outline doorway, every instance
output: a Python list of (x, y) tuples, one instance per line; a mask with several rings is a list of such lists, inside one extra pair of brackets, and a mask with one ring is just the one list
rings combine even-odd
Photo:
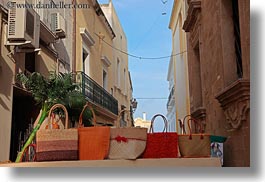
[(22, 89), (18, 87), (14, 86), (13, 99), (12, 120), (11, 134), (10, 153), (10, 159), (11, 161), (15, 161), (17, 156), (18, 151), (20, 151), (23, 144), (27, 139), (31, 132), (32, 131), (34, 122), (38, 115), (40, 110), (40, 106), (36, 105), (36, 103), (30, 93), (25, 91)]

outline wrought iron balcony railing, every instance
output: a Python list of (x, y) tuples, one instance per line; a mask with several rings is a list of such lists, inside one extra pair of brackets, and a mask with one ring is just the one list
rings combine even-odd
[(80, 83), (82, 93), (84, 94), (87, 100), (99, 105), (113, 113), (113, 114), (118, 115), (118, 101), (109, 93), (102, 87), (91, 78), (83, 72), (77, 72), (76, 77), (76, 82), (79, 83)]

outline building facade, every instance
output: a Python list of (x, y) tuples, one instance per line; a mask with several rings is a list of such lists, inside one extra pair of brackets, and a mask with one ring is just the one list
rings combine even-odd
[[(47, 9), (35, 9), (35, 11), (31, 8), (22, 8), (18, 10), (8, 9), (7, 4), (8, 1), (2, 0), (0, 6), (0, 27), (1, 49), (0, 53), (1, 63), (0, 80), (1, 84), (0, 89), (0, 115), (2, 116), (0, 120), (0, 142), (2, 146), (0, 152), (0, 161), (9, 160), (14, 160), (17, 154), (19, 144), (17, 140), (26, 140), (26, 137), (29, 132), (30, 126), (35, 120), (39, 112), (40, 108), (37, 107), (35, 102), (29, 93), (16, 81), (15, 76), (21, 72), (27, 73), (38, 72), (45, 76), (49, 76), (49, 71), (66, 72), (71, 71), (70, 64), (71, 60), (72, 38), (72, 27), (71, 23), (72, 11), (59, 9), (50, 11)], [(69, 23), (63, 22), (66, 25), (57, 29), (52, 29), (56, 22), (52, 20), (53, 15), (62, 19), (60, 20), (70, 19)], [(21, 32), (26, 34), (22, 41), (20, 36)], [(25, 4), (25, 1), (17, 1), (17, 3)], [(27, 35), (32, 35), (29, 42)], [(31, 3), (39, 4), (38, 0)], [(16, 11), (15, 15), (10, 13)], [(19, 24), (23, 22), (26, 24)]]
[(151, 125), (151, 121), (149, 120), (147, 120), (145, 111), (143, 114), (143, 118), (137, 117), (139, 118), (135, 118), (134, 123), (135, 127), (138, 127), (147, 128), (147, 132), (149, 132)]
[[(132, 90), (128, 67), (128, 56), (116, 51), (114, 48), (126, 51), (127, 49), (127, 40), (112, 3), (101, 5), (96, 1), (77, 1), (78, 4), (89, 3), (90, 8), (76, 11), (76, 38), (76, 69), (79, 81), (82, 83), (83, 91), (89, 102), (95, 107), (97, 118), (97, 123), (105, 125), (114, 125), (120, 111), (124, 109), (130, 110)], [(125, 124), (132, 124), (131, 117), (124, 117), (128, 112), (124, 112), (122, 117)]]
[(112, 48), (104, 43), (106, 42), (111, 44), (115, 36), (116, 36), (101, 8), (97, 1), (82, 1), (76, 0), (78, 4), (88, 3), (90, 8), (84, 9), (76, 10), (75, 22), (76, 30), (75, 36), (76, 36), (75, 42), (76, 46), (75, 70), (77, 73), (77, 81), (81, 83), (83, 92), (87, 99), (93, 106), (95, 109), (98, 123), (105, 125), (113, 125), (118, 113), (118, 101), (111, 93), (111, 88), (113, 84), (112, 69), (113, 65), (112, 54)]
[[(0, 58), (0, 113), (1, 117), (0, 122), (0, 141), (1, 145), (0, 156), (0, 161), (4, 161), (9, 160), (14, 161), (19, 150), (19, 141), (25, 141), (32, 129), (32, 125), (39, 114), (40, 109), (36, 104), (30, 93), (24, 89), (22, 85), (16, 81), (15, 76), (21, 72), (27, 73), (38, 72), (47, 77), (50, 71), (63, 72), (71, 72), (76, 73), (75, 79), (81, 86), (81, 91), (86, 97), (87, 101), (91, 103), (95, 109), (97, 120), (97, 124), (113, 126), (120, 110), (119, 103), (129, 109), (132, 87), (127, 64), (127, 67), (122, 64), (119, 75), (123, 75), (125, 69), (126, 77), (126, 84), (123, 76), (120, 82), (126, 85), (121, 85), (124, 89), (122, 93), (127, 93), (126, 99), (121, 98), (114, 90), (116, 81), (117, 67), (112, 48), (114, 39), (116, 37), (115, 33), (98, 2), (94, 0), (68, 0), (62, 1), (66, 4), (77, 4), (82, 5), (82, 8), (56, 8), (56, 1), (33, 0), (29, 1), (17, 0), (12, 2), (20, 4), (30, 3), (34, 8), (7, 9), (10, 1), (4, 0), (0, 0), (0, 37), (1, 41)], [(49, 5), (54, 4), (53, 8), (37, 8), (37, 5), (45, 5), (45, 3)], [(20, 36), (19, 31), (27, 34), (23, 39), (14, 36)], [(127, 42), (122, 43), (127, 50)], [(128, 62), (128, 58), (122, 58), (120, 59)], [(10, 18), (10, 14), (19, 16)], [(11, 25), (14, 20), (17, 24)]]
[(201, 121), (204, 127), (204, 131), (211, 134), (224, 136), (228, 139), (224, 144), (224, 166), (250, 166), (250, 46), (250, 0), (243, 1), (237, 0), (218, 0), (214, 1), (208, 0), (187, 0), (188, 7), (183, 28), (187, 33), (188, 57), (188, 62), (190, 97), (190, 105), (191, 115)]
[(167, 81), (169, 82), (169, 94), (167, 106), (168, 111), (167, 115), (169, 122), (169, 127), (170, 131), (176, 131), (181, 134), (181, 129), (180, 124), (177, 120), (183, 120), (185, 116), (190, 115), (189, 83), (188, 68), (187, 58), (187, 54), (186, 33), (182, 28), (184, 21), (183, 21), (186, 16), (186, 11), (187, 5), (184, 0), (175, 0), (172, 10), (171, 15), (169, 26), (172, 32), (172, 56), (169, 64)]
[[(128, 67), (128, 55), (123, 53), (125, 52), (126, 54), (127, 50), (127, 40), (126, 35), (119, 20), (119, 18), (116, 12), (113, 4), (111, 0), (110, 0), (108, 4), (102, 4), (101, 7), (103, 11), (107, 18), (107, 19), (114, 31), (116, 36), (113, 40), (113, 44), (112, 44), (115, 49), (111, 49), (113, 50), (113, 57), (112, 57), (114, 65), (113, 66), (113, 70), (112, 75), (114, 83), (112, 87), (111, 88), (111, 92), (113, 93), (114, 97), (118, 99), (119, 101), (119, 107), (118, 105), (119, 111), (120, 111), (124, 109), (129, 110), (131, 111), (122, 116), (124, 122), (126, 117), (127, 118), (126, 114), (130, 114), (129, 118), (132, 118), (131, 101), (132, 103), (132, 84), (130, 74)], [(127, 120), (126, 123), (119, 123), (123, 126), (131, 126), (132, 122)]]

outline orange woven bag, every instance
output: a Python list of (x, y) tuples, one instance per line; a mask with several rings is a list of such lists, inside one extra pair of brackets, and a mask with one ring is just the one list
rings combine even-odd
[[(109, 149), (110, 137), (110, 127), (106, 126), (96, 126), (96, 116), (92, 107), (88, 104), (86, 104), (83, 109), (80, 115), (79, 120), (78, 136), (79, 140), (79, 159), (82, 160), (102, 160), (106, 158), (108, 154)], [(85, 127), (83, 126), (82, 115), (86, 108), (90, 108), (91, 111), (93, 116), (93, 120), (92, 120), (94, 127)]]

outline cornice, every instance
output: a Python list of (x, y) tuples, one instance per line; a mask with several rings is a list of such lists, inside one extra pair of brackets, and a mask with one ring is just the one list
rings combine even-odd
[(233, 131), (240, 128), (243, 122), (247, 120), (247, 117), (249, 117), (250, 103), (250, 81), (248, 80), (240, 79), (238, 80), (227, 87), (216, 96), (216, 98), (219, 102), (220, 103), (222, 108), (223, 108), (226, 119), (226, 124), (228, 125), (227, 130), (229, 131)]
[(199, 14), (201, 10), (201, 0), (190, 0), (189, 3), (188, 14), (183, 26), (183, 28), (185, 31), (186, 32), (190, 32), (193, 28), (197, 20)]

